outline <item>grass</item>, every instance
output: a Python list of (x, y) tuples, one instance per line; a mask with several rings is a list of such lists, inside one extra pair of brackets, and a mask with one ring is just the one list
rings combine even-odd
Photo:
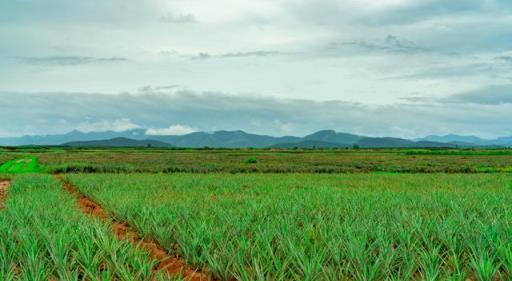
[(28, 157), (18, 158), (10, 160), (4, 163), (0, 167), (0, 174), (6, 174), (27, 173), (32, 173), (39, 172), (41, 169), (38, 163), (37, 158), (30, 156)]
[(2, 151), (0, 148), (0, 165), (1, 165), (6, 162), (15, 158), (18, 156), (18, 153), (11, 152), (7, 153), (8, 152)]
[(227, 174), (200, 175), (196, 174), (155, 175), (145, 174), (120, 175), (107, 174), (103, 175), (67, 175), (79, 188), (117, 216), (128, 221), (145, 235), (156, 239), (170, 251), (178, 251), (192, 265), (207, 265), (221, 279), (234, 278), (238, 280), (468, 280), (510, 280), (512, 276), (512, 191), (510, 187), (512, 176), (505, 174), (450, 175), (442, 174), (356, 174), (352, 175), (272, 174), (231, 175)]
[(111, 232), (110, 226), (85, 216), (80, 213), (77, 209), (75, 200), (63, 190), (59, 183), (52, 176), (27, 174), (28, 175), (17, 175), (9, 190), (9, 194), (5, 209), (0, 212), (0, 281), (17, 280), (145, 280), (158, 280), (163, 276), (154, 276), (152, 271), (153, 263), (147, 259), (147, 254), (139, 251), (126, 242), (119, 242)]

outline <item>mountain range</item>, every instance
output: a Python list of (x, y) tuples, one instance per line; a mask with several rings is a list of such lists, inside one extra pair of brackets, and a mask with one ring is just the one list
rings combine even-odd
[(174, 146), (167, 143), (155, 140), (136, 140), (123, 137), (117, 137), (112, 139), (104, 140), (82, 141), (70, 142), (63, 144), (63, 146), (78, 147), (155, 147), (159, 148), (174, 147)]
[(339, 132), (332, 130), (323, 130), (303, 137), (289, 136), (276, 137), (272, 136), (247, 133), (241, 130), (233, 131), (198, 132), (183, 135), (147, 135), (145, 129), (135, 129), (121, 132), (108, 131), (102, 132), (87, 132), (73, 131), (66, 134), (27, 136), (12, 138), (0, 138), (0, 145), (7, 146), (42, 145), (59, 145), (75, 147), (144, 147), (148, 146), (155, 147), (186, 147), (197, 148), (204, 147), (237, 148), (247, 147), (262, 148), (292, 148), (296, 147), (303, 148), (332, 148), (357, 146), (363, 148), (437, 147), (453, 148), (458, 147), (512, 147), (512, 137), (501, 137), (493, 140), (489, 140), (471, 136), (464, 136), (452, 135), (438, 136), (434, 135), (412, 140), (392, 137), (371, 137)]

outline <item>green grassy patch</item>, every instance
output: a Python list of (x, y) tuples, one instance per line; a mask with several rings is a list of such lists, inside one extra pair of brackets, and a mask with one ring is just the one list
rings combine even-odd
[(25, 173), (30, 173), (39, 172), (42, 168), (39, 166), (37, 158), (33, 157), (25, 157), (23, 158), (19, 158), (11, 160), (6, 162), (0, 166), (0, 173), (8, 174)]

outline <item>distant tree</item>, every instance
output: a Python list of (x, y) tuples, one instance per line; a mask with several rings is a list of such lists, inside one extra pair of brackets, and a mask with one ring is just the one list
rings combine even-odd
[(353, 147), (353, 149), (357, 149), (355, 150), (360, 149), (360, 146), (356, 144), (354, 144)]

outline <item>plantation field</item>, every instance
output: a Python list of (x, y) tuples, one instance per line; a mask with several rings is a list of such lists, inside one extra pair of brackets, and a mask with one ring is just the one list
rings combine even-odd
[(215, 172), (226, 173), (350, 173), (371, 172), (418, 173), (433, 173), (437, 172), (454, 173), (477, 173), (512, 172), (512, 150), (427, 150), (409, 149), (357, 150), (353, 149), (315, 150), (273, 150), (229, 149), (206, 150), (194, 149), (170, 149), (166, 150), (152, 149), (61, 149), (57, 148), (45, 149), (20, 149), (13, 151), (0, 151), (0, 161), (29, 155), (38, 159), (41, 166), (49, 173), (66, 173), (71, 172), (94, 173), (174, 173), (178, 172), (207, 173)]
[(251, 280), (512, 280), (512, 156), (508, 150), (228, 150), (89, 149), (30, 148), (0, 151), (0, 280)]
[(503, 174), (453, 175), (441, 174), (357, 174), (352, 175), (270, 174), (235, 175), (223, 174), (200, 175), (195, 174), (154, 175), (144, 174), (122, 175), (82, 175), (67, 176), (82, 192), (102, 205), (114, 216), (127, 221), (145, 236), (154, 238), (169, 251), (183, 256), (190, 265), (200, 267), (206, 265), (220, 280), (367, 280), (510, 280), (512, 276), (512, 176)]

